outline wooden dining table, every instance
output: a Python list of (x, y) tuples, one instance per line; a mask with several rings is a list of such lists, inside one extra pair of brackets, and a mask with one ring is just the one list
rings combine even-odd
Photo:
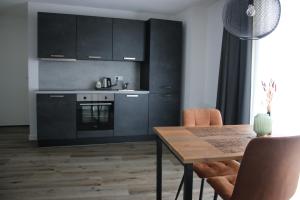
[(156, 192), (157, 200), (162, 200), (162, 145), (164, 144), (170, 151), (180, 162), (184, 167), (184, 183), (183, 200), (192, 200), (193, 178), (193, 163), (198, 162), (224, 161), (227, 160), (241, 160), (247, 145), (251, 139), (255, 138), (256, 136), (252, 126), (248, 125), (223, 125), (225, 126), (211, 127), (154, 127), (153, 129), (157, 136), (157, 183)]

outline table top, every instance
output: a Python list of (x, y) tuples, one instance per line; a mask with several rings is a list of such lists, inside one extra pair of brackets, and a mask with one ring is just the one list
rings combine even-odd
[(196, 162), (206, 162), (228, 160), (238, 160), (242, 159), (246, 147), (250, 140), (256, 137), (255, 133), (252, 126), (248, 125), (223, 125), (225, 126), (201, 127), (154, 127), (154, 131), (159, 137), (180, 160), (183, 164), (190, 164)]

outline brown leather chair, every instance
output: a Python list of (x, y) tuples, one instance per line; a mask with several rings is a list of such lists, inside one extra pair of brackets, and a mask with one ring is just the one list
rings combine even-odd
[[(241, 163), (240, 169), (237, 175), (218, 177), (208, 178), (207, 181), (224, 200), (288, 200), (292, 197), (296, 190), (299, 176), (300, 166), (300, 159), (299, 155), (300, 149), (300, 136), (293, 137), (269, 138), (254, 138), (248, 145)], [(217, 200), (217, 195), (213, 198)]]
[[(233, 161), (216, 162), (204, 163), (194, 163), (193, 166), (194, 170), (201, 179), (200, 192), (199, 199), (202, 199), (205, 178), (217, 176), (233, 175), (237, 174), (239, 167), (239, 162)], [(223, 125), (221, 114), (219, 110), (211, 108), (205, 108), (201, 109), (188, 109), (183, 111), (183, 126), (188, 127), (198, 127), (219, 126)], [(176, 196), (175, 200), (177, 199), (181, 190), (183, 183), (183, 177), (180, 183)]]

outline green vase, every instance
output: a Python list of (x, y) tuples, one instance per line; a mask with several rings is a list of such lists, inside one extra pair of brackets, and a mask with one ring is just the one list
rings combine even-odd
[(259, 137), (271, 134), (272, 130), (272, 121), (271, 117), (267, 114), (257, 114), (254, 119), (254, 130), (256, 133), (258, 137)]

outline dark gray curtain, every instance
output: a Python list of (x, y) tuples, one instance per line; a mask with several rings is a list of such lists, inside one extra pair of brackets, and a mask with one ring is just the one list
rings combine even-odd
[(218, 90), (217, 99), (217, 108), (221, 111), (223, 119), (223, 124), (244, 124), (250, 122), (250, 115), (251, 93), (251, 81), (252, 41), (242, 40), (234, 36), (228, 32), (224, 28), (223, 36), (220, 67), (219, 74)]

